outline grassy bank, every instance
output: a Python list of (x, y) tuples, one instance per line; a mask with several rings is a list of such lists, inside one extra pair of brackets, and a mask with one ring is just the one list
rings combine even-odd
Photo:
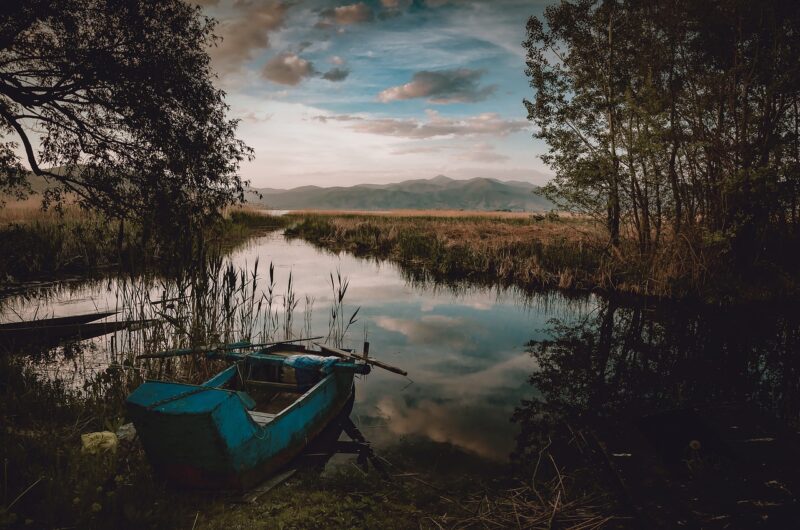
[(452, 216), (340, 215), (303, 214), (291, 216), (292, 222), (286, 232), (287, 236), (298, 237), (332, 250), (346, 250), (362, 256), (373, 256), (399, 262), (441, 281), (455, 280), (584, 289), (590, 288), (596, 283), (585, 272), (599, 267), (595, 230), (590, 224), (578, 219), (543, 218), (538, 221), (517, 217)]
[(306, 213), (291, 215), (286, 235), (301, 238), (324, 248), (395, 261), (411, 272), (442, 283), (466, 281), (518, 286), (525, 289), (552, 288), (620, 293), (641, 296), (672, 298), (698, 298), (715, 301), (748, 300), (788, 297), (797, 292), (797, 278), (774, 270), (737, 271), (729, 261), (726, 247), (712, 238), (699, 234), (663, 244), (658, 252), (644, 255), (639, 252), (635, 240), (625, 240), (619, 249), (611, 249), (602, 227), (585, 218), (552, 215), (510, 216), (455, 216), (379, 214), (323, 214)]
[[(150, 320), (152, 324), (116, 338), (117, 349), (95, 342), (60, 348), (43, 355), (18, 356), (0, 355), (0, 462), (4, 462), (0, 509), (0, 528), (323, 528), (461, 528), (479, 526), (506, 526), (517, 519), (529, 527), (565, 527), (586, 522), (585, 528), (600, 527), (612, 512), (612, 502), (597, 503), (597, 484), (541, 471), (536, 476), (529, 464), (512, 468), (474, 456), (465, 463), (464, 451), (447, 443), (396, 444), (378, 453), (386, 473), (357, 466), (353, 456), (338, 456), (341, 460), (322, 470), (300, 461), (296, 475), (252, 504), (242, 504), (230, 493), (197, 493), (172, 489), (154, 475), (138, 440), (121, 441), (116, 451), (92, 455), (81, 450), (81, 434), (98, 431), (115, 431), (126, 422), (124, 398), (146, 378), (163, 378), (194, 384), (209, 379), (222, 365), (199, 356), (138, 360), (137, 354), (247, 338), (257, 342), (295, 336), (301, 324), (292, 301), (298, 297), (295, 284), (276, 285), (271, 265), (262, 279), (255, 264), (245, 271), (217, 258), (178, 277), (155, 280), (159, 288), (153, 291), (153, 282), (140, 278), (124, 283), (119, 294), (124, 319)], [(345, 316), (339, 299), (328, 313), (328, 338), (334, 342), (340, 314)], [(305, 336), (323, 331), (304, 328)], [(257, 282), (266, 281), (264, 297)]]
[(609, 522), (614, 504), (593, 492), (597, 485), (577, 483), (572, 476), (559, 477), (541, 471), (534, 481), (519, 470), (502, 480), (477, 480), (454, 465), (446, 465), (452, 448), (444, 443), (423, 449), (431, 461), (429, 471), (406, 465), (406, 459), (417, 460), (419, 456), (390, 451), (380, 454), (389, 472), (381, 475), (372, 465), (366, 472), (351, 462), (341, 462), (323, 472), (315, 467), (303, 467), (285, 483), (273, 489), (252, 504), (241, 504), (239, 495), (228, 492), (192, 492), (171, 488), (154, 475), (138, 440), (122, 442), (114, 453), (89, 454), (81, 450), (81, 433), (117, 429), (124, 423), (123, 400), (127, 389), (135, 387), (143, 379), (128, 367), (114, 366), (93, 376), (77, 391), (57, 381), (47, 381), (30, 368), (8, 357), (0, 359), (0, 417), (4, 421), (0, 436), (0, 455), (4, 463), (0, 528), (280, 528), (295, 529), (334, 528), (460, 528), (513, 525), (520, 520), (528, 527), (545, 528), (586, 524), (585, 528), (600, 528)]
[[(71, 276), (92, 276), (110, 270), (131, 272), (181, 259), (184, 238), (167, 234), (145, 234), (141, 226), (107, 218), (69, 206), (64, 212), (44, 211), (34, 204), (18, 203), (5, 206), (0, 212), (0, 246), (5, 250), (0, 256), (0, 283), (9, 286), (22, 281), (39, 280), (51, 280)], [(233, 208), (205, 230), (186, 253), (196, 252), (198, 245), (223, 249), (234, 247), (257, 233), (282, 227), (282, 218), (269, 216), (254, 210)]]

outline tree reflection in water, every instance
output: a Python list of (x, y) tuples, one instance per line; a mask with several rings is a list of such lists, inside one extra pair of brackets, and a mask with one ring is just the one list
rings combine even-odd
[(767, 410), (791, 426), (800, 425), (800, 312), (796, 307), (698, 308), (683, 306), (625, 306), (613, 300), (599, 300), (597, 309), (577, 323), (555, 319), (550, 321), (549, 340), (529, 342), (527, 348), (540, 367), (529, 379), (540, 395), (538, 399), (523, 402), (512, 417), (521, 427), (515, 457), (525, 459), (535, 454), (564, 421), (580, 423), (613, 420), (630, 420), (645, 415), (688, 406), (708, 406), (726, 403), (747, 404)]

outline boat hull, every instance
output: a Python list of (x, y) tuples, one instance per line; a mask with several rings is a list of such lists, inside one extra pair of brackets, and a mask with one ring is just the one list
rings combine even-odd
[(353, 394), (353, 372), (349, 370), (334, 370), (263, 426), (258, 424), (248, 415), (246, 399), (238, 393), (217, 388), (150, 382), (139, 387), (128, 399), (128, 414), (135, 425), (152, 466), (157, 473), (171, 483), (182, 487), (212, 489), (248, 489), (283, 467), (306, 447), (344, 407)]

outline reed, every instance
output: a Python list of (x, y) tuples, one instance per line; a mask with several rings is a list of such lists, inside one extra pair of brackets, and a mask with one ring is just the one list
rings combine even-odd
[(271, 262), (269, 268), (268, 282), (266, 287), (262, 292), (259, 301), (259, 307), (265, 311), (262, 321), (261, 329), (259, 337), (261, 342), (268, 342), (274, 338), (279, 325), (279, 315), (277, 308), (273, 311), (273, 307), (276, 302), (275, 297), (276, 285), (274, 265)]
[[(306, 338), (309, 338), (313, 336), (313, 319), (312, 321), (315, 298), (305, 294), (305, 301), (303, 315), (304, 318), (302, 336)], [(308, 348), (312, 348), (312, 341), (308, 340), (304, 345)]]
[(293, 316), (299, 301), (296, 296), (293, 286), (293, 275), (290, 271), (288, 279), (286, 292), (283, 298), (283, 315), (284, 319), (283, 324), (283, 337), (285, 340), (289, 340), (293, 338), (293, 327), (294, 321)]
[(340, 271), (337, 269), (335, 278), (332, 272), (330, 275), (330, 281), (332, 293), (332, 303), (329, 315), (329, 327), (326, 341), (335, 347), (339, 348), (343, 347), (344, 340), (351, 326), (357, 322), (357, 316), (360, 308), (357, 308), (353, 311), (348, 319), (345, 314), (345, 309), (344, 300), (349, 284), (349, 279), (345, 277), (343, 278)]
[(10, 203), (0, 208), (0, 246), (5, 250), (0, 256), (0, 276), (6, 284), (33, 279), (53, 279), (66, 277), (107, 275), (112, 272), (137, 272), (150, 268), (173, 269), (185, 267), (187, 262), (211, 248), (226, 251), (236, 248), (254, 235), (282, 227), (285, 220), (247, 208), (230, 209), (203, 232), (194, 235), (194, 241), (189, 245), (175, 245), (176, 240), (185, 242), (186, 238), (144, 230), (140, 225), (109, 218), (68, 205), (61, 211), (44, 211), (32, 201), (21, 203)]
[(628, 233), (617, 250), (610, 246), (603, 228), (587, 218), (572, 216), (542, 215), (505, 217), (457, 215), (445, 216), (365, 213), (325, 214), (290, 214), (286, 236), (301, 238), (323, 248), (394, 261), (414, 280), (441, 282), (456, 286), (465, 283), (512, 285), (528, 290), (555, 288), (573, 291), (595, 291), (648, 297), (704, 299), (710, 301), (737, 301), (791, 298), (800, 290), (800, 279), (773, 271), (742, 270), (730, 261), (730, 250), (725, 242), (709, 233), (684, 231), (678, 239), (666, 233), (661, 244), (653, 252), (642, 253), (632, 233)]
[[(299, 294), (295, 277), (292, 273), (281, 283), (271, 262), (265, 272), (260, 262), (238, 267), (218, 253), (174, 275), (120, 275), (107, 284), (117, 290), (116, 305), (119, 319), (145, 321), (146, 325), (39, 356), (25, 357), (0, 356), (0, 462), (6, 462), (0, 509), (0, 525), (23, 525), (28, 517), (33, 527), (110, 527), (122, 520), (133, 526), (183, 526), (190, 506), (196, 511), (196, 500), (185, 495), (175, 496), (153, 480), (143, 453), (137, 445), (127, 446), (107, 458), (81, 454), (80, 433), (118, 429), (125, 421), (124, 401), (131, 391), (148, 378), (163, 378), (195, 384), (209, 378), (221, 368), (223, 363), (192, 355), (165, 359), (137, 359), (138, 355), (166, 350), (241, 341), (266, 342), (284, 337), (294, 338), (300, 302), (304, 299), (302, 332), (312, 336), (314, 298)], [(338, 313), (344, 305), (348, 279), (337, 272), (338, 294), (334, 304)], [(350, 326), (338, 326), (334, 338), (340, 346)], [(23, 492), (21, 499), (13, 504), (12, 500)]]
[(596, 283), (591, 272), (601, 266), (595, 227), (583, 220), (572, 218), (539, 221), (533, 218), (442, 217), (426, 216), (403, 217), (370, 215), (354, 215), (332, 216), (307, 214), (303, 216), (291, 216), (292, 222), (286, 231), (287, 236), (302, 238), (312, 243), (329, 249), (350, 251), (357, 255), (390, 259), (435, 281), (456, 282), (464, 279), (472, 282), (516, 284), (528, 287), (558, 287), (568, 277), (567, 288), (591, 289)]

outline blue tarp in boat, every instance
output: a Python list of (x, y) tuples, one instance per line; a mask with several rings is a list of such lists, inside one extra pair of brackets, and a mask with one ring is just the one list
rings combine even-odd
[(326, 357), (309, 354), (298, 354), (287, 357), (284, 361), (284, 365), (294, 368), (298, 386), (303, 387), (315, 384), (320, 378), (319, 373), (326, 375), (332, 372), (334, 365), (340, 360), (336, 357)]

